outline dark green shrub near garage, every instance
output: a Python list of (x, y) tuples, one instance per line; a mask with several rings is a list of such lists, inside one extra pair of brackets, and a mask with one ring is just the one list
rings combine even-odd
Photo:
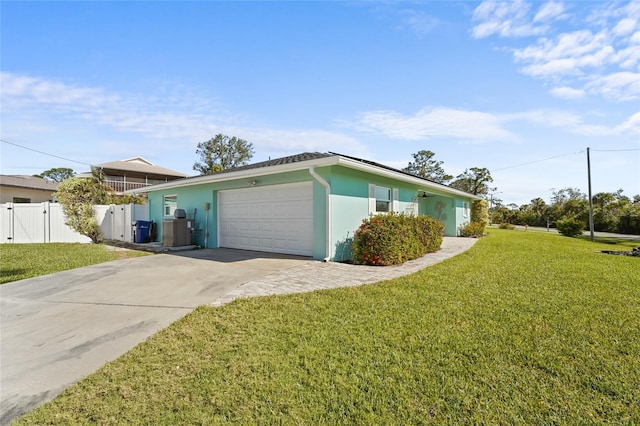
[(353, 263), (360, 264), (385, 266), (401, 264), (405, 262), (439, 250), (441, 246), (444, 233), (444, 223), (428, 216), (412, 216), (390, 213), (392, 214), (377, 215), (363, 220), (361, 226), (355, 231), (352, 248), (353, 252)]

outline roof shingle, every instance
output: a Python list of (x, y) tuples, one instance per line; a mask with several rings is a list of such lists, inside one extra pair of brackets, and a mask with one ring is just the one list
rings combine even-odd
[(0, 175), (0, 185), (5, 186), (34, 189), (56, 191), (58, 186), (58, 182), (54, 182), (38, 177), (23, 175)]
[(224, 170), (215, 174), (219, 174), (244, 170), (254, 169), (273, 166), (296, 163), (311, 160), (337, 155), (332, 153), (306, 152), (299, 154), (293, 155), (274, 159), (270, 159), (266, 161), (246, 165)]

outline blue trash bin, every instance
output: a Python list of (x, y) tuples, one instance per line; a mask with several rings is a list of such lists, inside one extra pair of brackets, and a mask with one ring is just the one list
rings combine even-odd
[(150, 232), (152, 221), (146, 221), (138, 220), (135, 224), (135, 243), (145, 243), (149, 242)]

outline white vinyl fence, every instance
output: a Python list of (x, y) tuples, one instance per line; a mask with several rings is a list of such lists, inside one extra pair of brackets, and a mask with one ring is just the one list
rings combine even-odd
[[(44, 202), (42, 203), (12, 203), (0, 204), (0, 243), (38, 243), (61, 242), (75, 242), (88, 243), (92, 241), (88, 238), (76, 232), (65, 223), (65, 219), (61, 205), (56, 203)], [(97, 220), (105, 239), (133, 242), (133, 225), (138, 220), (149, 220), (148, 205), (126, 204), (128, 205), (94, 205)]]

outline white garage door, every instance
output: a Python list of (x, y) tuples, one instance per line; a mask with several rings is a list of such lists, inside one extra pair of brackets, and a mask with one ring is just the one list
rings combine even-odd
[(218, 192), (219, 224), (219, 246), (230, 248), (312, 256), (313, 222), (313, 191), (312, 182), (268, 186), (224, 191)]

